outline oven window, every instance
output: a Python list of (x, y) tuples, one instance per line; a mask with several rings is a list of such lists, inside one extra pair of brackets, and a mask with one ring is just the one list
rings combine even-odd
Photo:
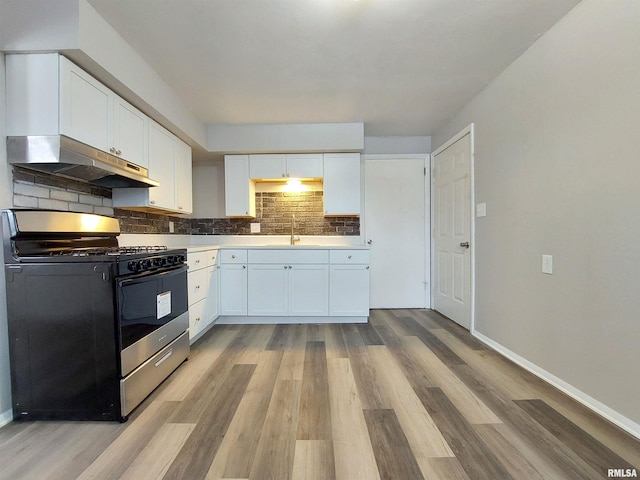
[(140, 276), (123, 279), (118, 282), (118, 309), (122, 349), (126, 348), (187, 311), (188, 307), (187, 292), (187, 281), (186, 266), (181, 268), (161, 273), (144, 274)]

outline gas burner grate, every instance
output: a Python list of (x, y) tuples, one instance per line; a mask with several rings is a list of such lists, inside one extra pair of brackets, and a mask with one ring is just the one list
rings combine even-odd
[(168, 250), (168, 246), (160, 246), (156, 245), (154, 246), (135, 246), (119, 247), (118, 252), (120, 254), (127, 254), (148, 253), (162, 252)]

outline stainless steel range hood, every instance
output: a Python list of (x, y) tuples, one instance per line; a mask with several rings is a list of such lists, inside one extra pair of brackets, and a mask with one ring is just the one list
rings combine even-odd
[(108, 188), (134, 188), (160, 186), (158, 182), (149, 178), (147, 169), (62, 135), (53, 136), (31, 136), (7, 137), (7, 151), (9, 163), (30, 169), (86, 182)]

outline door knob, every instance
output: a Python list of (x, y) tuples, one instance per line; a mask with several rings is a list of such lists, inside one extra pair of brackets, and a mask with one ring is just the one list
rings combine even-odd
[(470, 246), (469, 242), (463, 242), (459, 244), (461, 248), (462, 247), (465, 248), (469, 248)]

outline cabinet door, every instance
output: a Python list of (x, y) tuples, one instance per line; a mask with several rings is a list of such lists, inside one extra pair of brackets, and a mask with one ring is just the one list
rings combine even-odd
[(148, 117), (120, 97), (114, 95), (113, 149), (117, 151), (109, 151), (130, 162), (148, 169)]
[(190, 305), (200, 301), (206, 297), (208, 290), (208, 273), (206, 269), (199, 269), (201, 270), (190, 271), (187, 276), (188, 280), (188, 297)]
[(247, 315), (247, 266), (244, 264), (222, 264), (220, 271), (220, 315)]
[(248, 266), (248, 315), (278, 316), (287, 315), (288, 293), (288, 266), (279, 264), (256, 264)]
[(249, 155), (230, 155), (225, 157), (225, 207), (226, 215), (230, 217), (255, 217), (255, 187), (249, 176)]
[(324, 177), (323, 181), (324, 199), (324, 213), (329, 216), (334, 215), (360, 215), (360, 154), (324, 154)]
[(328, 294), (329, 284), (328, 265), (292, 265), (289, 271), (289, 315), (308, 316), (324, 316), (328, 315)]
[(288, 177), (295, 178), (323, 178), (323, 154), (286, 154), (287, 166), (286, 172)]
[(161, 184), (157, 187), (153, 187), (149, 188), (149, 202), (151, 206), (176, 210), (176, 204), (175, 185), (176, 177), (174, 155), (174, 138), (172, 134), (155, 122), (151, 121), (149, 128), (149, 176)]
[(113, 146), (111, 137), (113, 112), (113, 94), (110, 90), (65, 58), (61, 56), (60, 61), (60, 133), (78, 140), (86, 144), (106, 152)]
[(249, 155), (249, 176), (253, 179), (276, 179), (285, 177), (286, 169), (286, 156), (283, 154), (265, 154), (263, 155)]
[(219, 317), (219, 298), (220, 294), (219, 289), (220, 267), (216, 265), (207, 269), (209, 277), (209, 286), (206, 299), (205, 310), (205, 317), (207, 325), (212, 323)]
[(205, 300), (201, 300), (201, 301), (189, 306), (189, 338), (194, 339), (205, 327), (205, 318), (204, 314), (205, 304)]
[(177, 208), (180, 213), (192, 213), (192, 166), (191, 147), (175, 137), (175, 157), (176, 179), (176, 188)]
[(331, 265), (330, 270), (329, 315), (334, 316), (369, 316), (369, 270), (367, 265)]

